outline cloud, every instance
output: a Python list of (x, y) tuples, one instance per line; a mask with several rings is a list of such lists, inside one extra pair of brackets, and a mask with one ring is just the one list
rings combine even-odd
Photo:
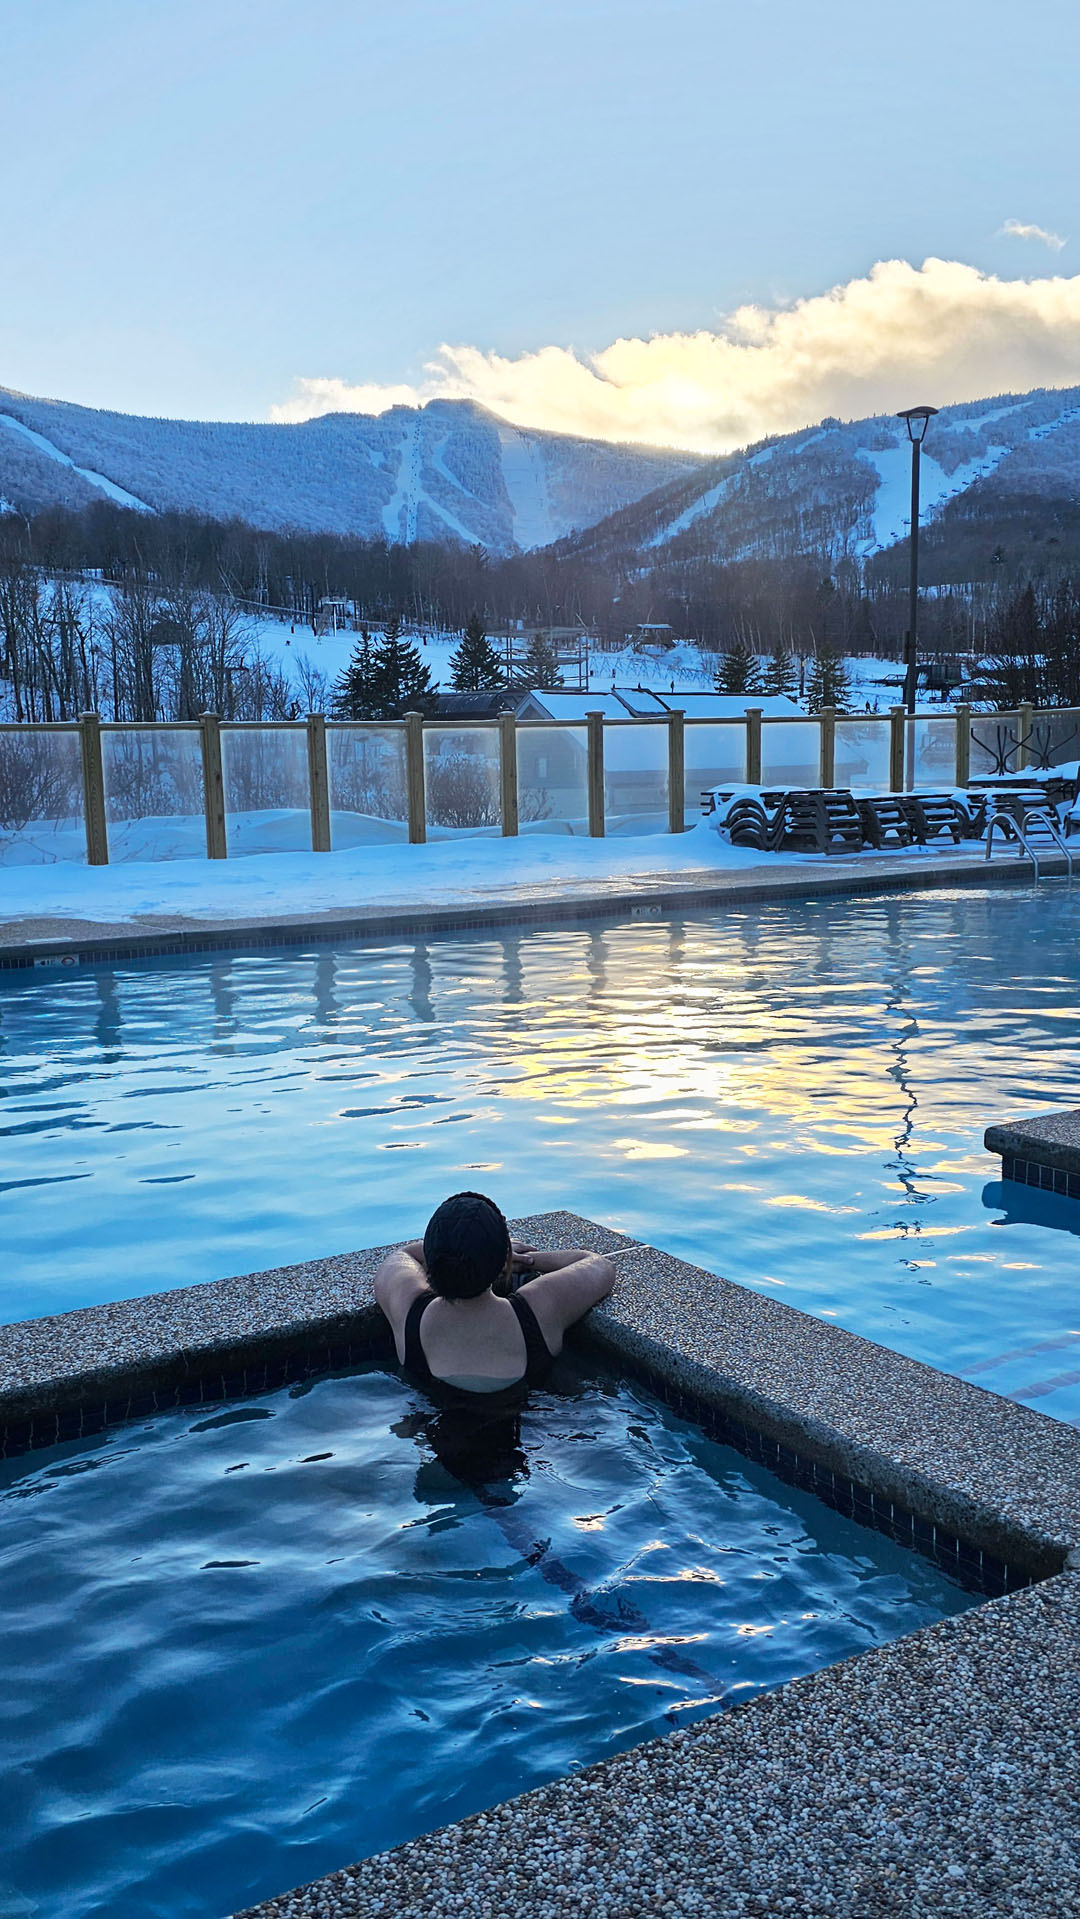
[(621, 339), (593, 354), (555, 345), (509, 357), (474, 346), (442, 346), (418, 385), (352, 386), (338, 378), (301, 379), (292, 398), (272, 410), (276, 421), (299, 421), (332, 410), (376, 413), (396, 404), (418, 405), (437, 397), (471, 399), (514, 424), (609, 440), (720, 452), (833, 415), (855, 418), (922, 402), (943, 405), (1031, 387), (1080, 384), (1080, 277), (1003, 280), (961, 263), (928, 258), (920, 269), (902, 260), (879, 262), (866, 276), (785, 306), (741, 306), (712, 330)]
[(1007, 219), (999, 230), (999, 235), (1040, 241), (1053, 251), (1060, 251), (1067, 245), (1067, 240), (1054, 232), (1033, 223), (1023, 223), (1014, 219)]

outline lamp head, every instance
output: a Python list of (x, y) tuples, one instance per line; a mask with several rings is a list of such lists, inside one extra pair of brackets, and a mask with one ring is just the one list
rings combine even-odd
[(905, 420), (909, 437), (913, 444), (921, 444), (925, 436), (930, 416), (936, 415), (939, 409), (928, 406), (919, 406), (899, 412), (897, 416)]

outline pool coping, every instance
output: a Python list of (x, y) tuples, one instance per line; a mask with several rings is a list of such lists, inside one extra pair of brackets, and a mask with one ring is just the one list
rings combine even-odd
[[(755, 1436), (763, 1463), (903, 1542), (937, 1555), (959, 1575), (987, 1560), (1017, 1564), (1031, 1584), (891, 1645), (811, 1675), (739, 1707), (249, 1910), (263, 1919), (321, 1915), (378, 1916), (594, 1912), (598, 1883), (549, 1869), (568, 1850), (617, 1874), (607, 1839), (615, 1813), (638, 1844), (636, 1877), (619, 1891), (619, 1917), (667, 1911), (663, 1861), (679, 1857), (708, 1910), (742, 1915), (788, 1909), (804, 1914), (1071, 1913), (1080, 1891), (1075, 1785), (1080, 1717), (1080, 1431), (567, 1212), (516, 1221), (516, 1229), (548, 1245), (585, 1244), (614, 1258), (620, 1277), (615, 1295), (588, 1318), (587, 1335), (606, 1356), (632, 1368), (693, 1416), (703, 1412)], [(53, 1443), (156, 1408), (263, 1390), (296, 1372), (350, 1364), (378, 1350), (379, 1322), (370, 1287), (380, 1248), (0, 1327), (0, 1420), (13, 1450)], [(868, 1847), (851, 1831), (852, 1793), (845, 1753), (865, 1786), (908, 1754), (903, 1818), (920, 1822), (920, 1851), (897, 1849), (888, 1823)], [(980, 1827), (1011, 1821), (1007, 1860), (990, 1844), (975, 1876), (969, 1858), (956, 1878), (958, 1806), (972, 1804)], [(754, 1791), (772, 1808), (810, 1795), (816, 1824), (792, 1855), (793, 1815), (763, 1819)], [(1071, 1866), (1033, 1903), (1030, 1889), (1046, 1881), (1046, 1854), (1070, 1830), (1077, 1839)], [(946, 1739), (967, 1754), (960, 1770), (928, 1761)], [(1072, 1766), (1071, 1826), (1063, 1822), (1061, 1768)], [(689, 1808), (710, 1837), (686, 1854)], [(821, 1883), (820, 1841), (830, 1831), (830, 1867)], [(714, 1828), (720, 1781), (723, 1846)]]
[(988, 1151), (1002, 1156), (1002, 1178), (1043, 1189), (1070, 1199), (1080, 1199), (1080, 1109), (1058, 1110), (990, 1124), (984, 1132), (984, 1143)]
[[(580, 922), (602, 918), (659, 917), (668, 912), (816, 896), (841, 896), (964, 886), (1033, 884), (1031, 865), (1009, 853), (991, 860), (944, 850), (926, 853), (910, 848), (903, 853), (814, 860), (798, 866), (785, 862), (775, 871), (754, 867), (755, 878), (707, 868), (682, 874), (643, 875), (636, 880), (531, 882), (508, 886), (503, 893), (424, 907), (390, 906), (357, 911), (181, 922), (158, 914), (154, 928), (133, 929), (130, 922), (93, 924), (93, 931), (26, 939), (18, 929), (37, 920), (0, 922), (0, 973), (37, 967), (106, 964), (134, 959), (346, 941), (366, 942), (439, 933)], [(1040, 870), (1051, 878), (1067, 877), (1066, 860), (1057, 855), (1040, 861)]]

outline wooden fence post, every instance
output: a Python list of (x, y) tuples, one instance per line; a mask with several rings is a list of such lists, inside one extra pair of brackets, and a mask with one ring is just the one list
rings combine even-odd
[(326, 726), (325, 716), (320, 713), (309, 713), (306, 719), (312, 850), (316, 852), (329, 852), (331, 848), (330, 800)]
[(500, 755), (499, 763), (500, 777), (500, 806), (502, 836), (517, 836), (519, 827), (517, 747), (517, 724), (514, 712), (504, 712), (499, 717)]
[(420, 712), (408, 712), (404, 717), (406, 753), (406, 775), (408, 834), (409, 843), (417, 845), (426, 841), (426, 790), (424, 760), (423, 717)]
[(590, 712), (586, 714), (587, 734), (587, 778), (589, 833), (591, 837), (605, 837), (604, 761), (603, 716), (601, 712)]
[(836, 710), (833, 706), (820, 710), (819, 717), (819, 784), (824, 789), (833, 789), (835, 784), (835, 746)]
[(751, 785), (760, 785), (762, 756), (761, 745), (762, 709), (748, 708), (745, 713), (746, 725), (746, 784)]
[(100, 717), (97, 713), (89, 712), (81, 714), (79, 722), (85, 829), (88, 865), (105, 865), (109, 861)]
[(905, 773), (905, 743), (906, 709), (902, 706), (894, 706), (890, 711), (890, 789), (894, 792), (904, 791)]
[(959, 703), (955, 710), (956, 733), (955, 748), (955, 785), (959, 788), (967, 788), (970, 780), (971, 708), (968, 703)]
[(1031, 764), (1032, 756), (1030, 746), (1034, 724), (1034, 711), (1032, 703), (1021, 703), (1017, 710), (1017, 770), (1023, 770)]
[(670, 711), (668, 722), (668, 797), (669, 833), (682, 833), (685, 829), (685, 716), (681, 709)]
[(199, 718), (204, 790), (204, 803), (207, 855), (208, 859), (222, 859), (227, 857), (226, 821), (222, 761), (221, 722), (218, 714), (204, 713)]

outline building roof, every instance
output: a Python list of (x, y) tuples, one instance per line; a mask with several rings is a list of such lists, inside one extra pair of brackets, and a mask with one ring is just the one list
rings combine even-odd
[(803, 711), (795, 700), (787, 696), (752, 694), (729, 695), (707, 690), (677, 691), (673, 694), (665, 692), (658, 696), (667, 710), (683, 710), (688, 718), (732, 719), (743, 718), (748, 708), (760, 709), (765, 718), (801, 717)]
[(438, 694), (435, 717), (458, 720), (497, 718), (500, 713), (514, 709), (519, 705), (520, 693), (509, 686), (477, 692), (451, 692)]
[(768, 718), (799, 717), (802, 710), (795, 701), (785, 696), (731, 696), (706, 690), (672, 693), (640, 688), (618, 687), (602, 692), (590, 692), (538, 689), (526, 697), (519, 709), (520, 716), (583, 721), (588, 713), (598, 711), (606, 718), (651, 717), (663, 718), (672, 711), (682, 710), (688, 718), (724, 720), (742, 719), (748, 707), (757, 707)]

